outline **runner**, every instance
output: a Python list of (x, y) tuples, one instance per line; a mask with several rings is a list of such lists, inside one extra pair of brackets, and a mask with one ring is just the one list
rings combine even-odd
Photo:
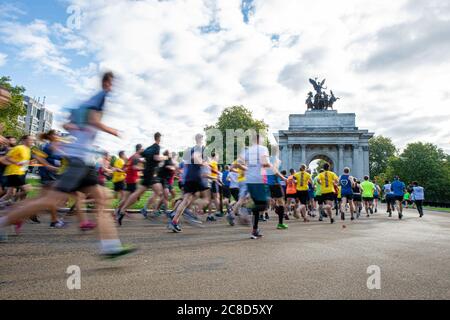
[(403, 201), (403, 205), (405, 209), (408, 209), (410, 204), (411, 204), (410, 196), (412, 195), (410, 193), (407, 189), (405, 193), (404, 192)]
[[(315, 193), (314, 198), (317, 203), (319, 211), (319, 221), (323, 221), (323, 217), (327, 216), (323, 209), (324, 202), (322, 197), (321, 186), (318, 180), (318, 175), (313, 179)], [(325, 171), (322, 169), (320, 169), (319, 174), (323, 173)]]
[(220, 205), (220, 188), (218, 180), (219, 176), (218, 159), (218, 155), (214, 152), (212, 152), (210, 161), (209, 162), (209, 170), (208, 174), (210, 177), (209, 189), (210, 195), (210, 201), (208, 207), (209, 212), (208, 213), (208, 221), (217, 221), (214, 217), (214, 213), (212, 211), (212, 205), (214, 204), (216, 210), (215, 215), (217, 217), (224, 217), (223, 210)]
[[(197, 134), (195, 138), (196, 144), (194, 147), (184, 153), (184, 184), (183, 193), (184, 191), (183, 200), (178, 205), (173, 213), (173, 217), (169, 223), (168, 229), (176, 233), (178, 233), (182, 231), (180, 224), (180, 218), (188, 207), (194, 202), (196, 193), (203, 193), (204, 196), (208, 188), (204, 184), (202, 173), (202, 167), (209, 167), (208, 163), (205, 161), (204, 154), (205, 148), (203, 145), (203, 134)], [(209, 204), (209, 198), (207, 197), (197, 199), (196, 201), (200, 206), (202, 208)], [(201, 224), (198, 218), (189, 214), (184, 216), (191, 222)]]
[(247, 150), (243, 150), (240, 158), (245, 161), (245, 165), (239, 164), (242, 170), (246, 170), (246, 177), (247, 189), (254, 204), (252, 209), (253, 217), (253, 230), (251, 235), (251, 239), (259, 239), (263, 237), (263, 235), (258, 228), (259, 216), (262, 213), (268, 208), (269, 200), (269, 191), (267, 183), (267, 178), (265, 175), (265, 169), (271, 168), (268, 149), (260, 144), (260, 135), (258, 133), (252, 137), (252, 145)]
[(239, 201), (239, 189), (238, 174), (236, 170), (236, 169), (231, 168), (228, 175), (227, 174), (226, 180), (228, 180), (230, 192), (231, 195), (234, 200), (233, 206), (234, 205)]
[(391, 184), (391, 188), (394, 195), (396, 205), (398, 209), (399, 219), (402, 219), (403, 215), (403, 211), (402, 202), (404, 198), (405, 190), (405, 186), (404, 182), (400, 181), (399, 177), (397, 176), (396, 176)]
[[(169, 157), (160, 155), (160, 149), (161, 135), (158, 131), (154, 136), (155, 143), (142, 152), (142, 155), (145, 159), (144, 175), (140, 185), (136, 191), (131, 194), (122, 206), (118, 207), (116, 211), (117, 221), (122, 226), (122, 221), (125, 216), (126, 210), (132, 205), (150, 188), (152, 189), (153, 193), (152, 197), (148, 201), (144, 208), (140, 212), (147, 220), (148, 216), (148, 208), (159, 198), (160, 200), (163, 196), (163, 188), (161, 180), (158, 176), (158, 171), (160, 162), (167, 160)], [(150, 218), (154, 218), (157, 216), (155, 215)]]
[[(58, 177), (58, 172), (61, 165), (62, 158), (59, 143), (59, 139), (54, 130), (50, 130), (49, 132), (40, 134), (38, 139), (47, 143), (43, 145), (41, 155), (49, 164), (58, 169), (57, 171), (51, 170), (44, 166), (39, 168), (39, 172), (41, 184), (41, 196), (44, 196), (54, 185)], [(66, 226), (65, 222), (61, 219), (58, 219), (57, 210), (57, 206), (53, 206), (49, 208), (51, 215), (51, 219), (50, 228), (62, 228)]]
[[(309, 206), (308, 204), (309, 215), (314, 218), (316, 216), (315, 211), (316, 213), (316, 203), (314, 197), (314, 184), (312, 179), (311, 180), (308, 184), (308, 188)], [(307, 171), (311, 176), (312, 177), (311, 171), (312, 170), (308, 168)]]
[(308, 190), (309, 188), (309, 184), (312, 183), (311, 175), (306, 171), (306, 165), (302, 164), (300, 167), (300, 171), (294, 174), (294, 177), (296, 181), (296, 195), (297, 207), (294, 213), (294, 217), (298, 219), (300, 218), (299, 211), (303, 218), (304, 222), (309, 222), (306, 216), (306, 212), (309, 201), (309, 194)]
[(339, 184), (341, 188), (341, 205), (340, 209), (341, 215), (341, 220), (345, 220), (345, 216), (346, 206), (348, 202), (350, 208), (351, 220), (354, 220), (355, 206), (353, 200), (353, 189), (355, 185), (354, 178), (350, 174), (350, 168), (346, 167), (343, 173), (339, 179)]
[(373, 203), (375, 189), (376, 189), (374, 184), (369, 180), (369, 176), (365, 175), (367, 176), (364, 176), (364, 180), (361, 184), (362, 192), (362, 199), (364, 203), (364, 207), (368, 218), (369, 216), (370, 218), (369, 210), (372, 215), (373, 211), (371, 207), (372, 201)]
[(424, 214), (423, 209), (424, 193), (424, 188), (420, 186), (419, 185), (417, 181), (413, 182), (413, 191), (414, 199), (416, 206), (417, 209), (421, 218)]
[[(230, 166), (226, 164), (222, 173), (221, 181), (222, 185), (223, 203), (225, 206), (227, 211), (227, 219), (229, 219), (228, 217), (231, 217), (231, 188), (230, 190), (231, 181), (229, 180), (230, 170)], [(234, 221), (229, 224), (234, 225)]]
[(144, 162), (141, 160), (142, 154), (144, 150), (141, 144), (137, 144), (135, 147), (135, 153), (127, 161), (125, 168), (126, 177), (125, 179), (126, 187), (123, 198), (121, 200), (118, 205), (118, 207), (122, 207), (132, 193), (134, 193), (137, 189), (137, 183), (139, 178), (139, 174), (142, 169), (140, 165)]
[(31, 200), (14, 209), (5, 217), (0, 218), (0, 235), (5, 235), (5, 227), (22, 220), (45, 209), (51, 204), (65, 203), (69, 194), (79, 190), (95, 199), (97, 212), (98, 228), (100, 235), (101, 256), (105, 258), (115, 258), (135, 251), (135, 247), (124, 246), (120, 241), (111, 215), (103, 211), (106, 197), (104, 189), (99, 186), (93, 159), (96, 151), (91, 150), (97, 131), (102, 131), (118, 137), (118, 131), (105, 125), (101, 121), (105, 100), (112, 87), (114, 77), (112, 73), (106, 73), (102, 79), (102, 91), (78, 108), (72, 111), (69, 123), (65, 124), (64, 128), (75, 137), (75, 141), (64, 146), (64, 151), (68, 158), (69, 166), (55, 186), (55, 190), (51, 190), (46, 196)]
[(278, 216), (278, 221), (277, 230), (284, 230), (288, 229), (288, 225), (284, 223), (285, 213), (285, 206), (283, 190), (281, 185), (281, 181), (285, 181), (287, 179), (278, 171), (281, 166), (281, 162), (279, 158), (278, 159), (279, 150), (276, 146), (274, 149), (273, 156), (270, 157), (270, 163), (272, 163), (272, 167), (266, 170), (267, 179), (267, 183), (269, 187), (270, 195), (271, 198), (274, 202), (275, 212)]
[(318, 181), (320, 185), (321, 189), (321, 194), (322, 200), (325, 204), (324, 209), (330, 218), (330, 223), (333, 224), (334, 222), (332, 211), (333, 204), (336, 196), (335, 191), (335, 186), (339, 183), (339, 178), (334, 172), (330, 171), (330, 164), (326, 162), (323, 166), (324, 171), (318, 175)]
[[(384, 184), (382, 189), (383, 195), (387, 205), (387, 213), (388, 213), (392, 212), (392, 208), (390, 207), (391, 201), (388, 201), (388, 194), (392, 193), (391, 192), (391, 183), (387, 180), (385, 180), (385, 184)], [(390, 198), (389, 200), (391, 200)]]
[(291, 214), (291, 212), (295, 212), (296, 206), (297, 189), (295, 177), (295, 171), (294, 169), (290, 169), (290, 177), (289, 175), (286, 181), (286, 197), (288, 213)]
[(2, 162), (7, 165), (3, 175), (6, 177), (7, 188), (7, 192), (0, 200), (0, 205), (11, 205), (17, 198), (20, 200), (24, 200), (28, 192), (31, 191), (31, 186), (26, 183), (26, 175), (28, 171), (28, 167), (32, 158), (36, 159), (40, 163), (46, 166), (51, 170), (55, 171), (59, 170), (55, 167), (50, 165), (46, 160), (34, 153), (33, 154), (31, 149), (34, 144), (34, 139), (31, 135), (26, 135), (21, 138), (21, 143), (15, 147), (11, 148), (3, 159)]
[(379, 185), (377, 184), (375, 178), (373, 181), (375, 187), (374, 198), (372, 208), (376, 214), (378, 211), (378, 204), (381, 192), (381, 189)]
[(164, 213), (169, 209), (169, 198), (172, 193), (173, 189), (173, 181), (176, 171), (178, 164), (172, 160), (173, 153), (172, 155), (168, 149), (162, 154), (168, 158), (164, 162), (159, 172), (158, 176), (162, 183), (164, 191), (164, 194), (157, 207), (158, 211), (157, 210), (157, 215)]
[(120, 151), (118, 154), (119, 157), (115, 160), (112, 166), (112, 182), (114, 186), (114, 191), (115, 193), (114, 198), (116, 199), (118, 198), (120, 202), (122, 200), (124, 196), (125, 184), (126, 175), (125, 168), (124, 169), (125, 164), (128, 160), (125, 154), (125, 151)]
[(233, 206), (233, 210), (232, 212), (233, 216), (239, 216), (239, 222), (244, 225), (250, 224), (251, 220), (249, 214), (249, 210), (245, 207), (243, 207), (247, 202), (249, 198), (249, 195), (246, 182), (246, 171), (242, 169), (244, 167), (245, 161), (241, 159), (238, 159), (233, 162), (232, 166), (232, 170), (235, 170), (238, 174), (239, 199), (237, 203)]
[(7, 166), (7, 164), (2, 161), (6, 156), (10, 149), (16, 146), (17, 142), (15, 138), (10, 136), (4, 137), (6, 138), (1, 137), (0, 154), (0, 197), (2, 197), (6, 194), (7, 190), (7, 179), (5, 175), (4, 176), (4, 172)]

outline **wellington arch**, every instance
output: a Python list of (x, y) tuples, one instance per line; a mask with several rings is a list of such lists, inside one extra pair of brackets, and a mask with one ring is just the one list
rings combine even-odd
[(282, 168), (285, 170), (293, 169), (298, 170), (301, 164), (309, 165), (314, 159), (322, 159), (331, 163), (333, 170), (340, 174), (345, 167), (350, 167), (353, 176), (361, 179), (365, 175), (369, 175), (369, 151), (368, 140), (375, 135), (367, 130), (359, 129), (356, 125), (356, 113), (339, 113), (335, 110), (309, 110), (302, 114), (291, 114), (289, 120), (289, 126), (288, 130), (279, 130), (277, 140), (279, 145), (282, 164)]

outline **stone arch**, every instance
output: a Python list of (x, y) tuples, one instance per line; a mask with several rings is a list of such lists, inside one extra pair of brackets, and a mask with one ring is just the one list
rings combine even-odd
[(337, 163), (335, 158), (334, 160), (334, 157), (327, 153), (322, 151), (323, 152), (316, 152), (307, 156), (307, 160), (306, 164), (308, 167), (310, 163), (315, 160), (324, 160), (331, 164), (330, 165), (332, 171), (335, 169), (338, 164)]

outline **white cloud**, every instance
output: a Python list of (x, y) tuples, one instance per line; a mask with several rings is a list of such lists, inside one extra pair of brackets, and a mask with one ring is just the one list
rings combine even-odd
[[(101, 135), (102, 143), (112, 150), (123, 149), (123, 144), (151, 143), (153, 133), (158, 130), (165, 134), (163, 144), (176, 149), (192, 143), (192, 136), (206, 125), (214, 123), (220, 110), (230, 105), (243, 104), (251, 109), (255, 116), (269, 123), (272, 131), (287, 128), (289, 113), (303, 113), (306, 93), (311, 90), (308, 77), (326, 77), (328, 85), (341, 99), (335, 107), (342, 112), (357, 112), (358, 126), (391, 137), (400, 146), (416, 140), (430, 141), (450, 150), (448, 125), (444, 121), (449, 118), (447, 81), (450, 70), (449, 18), (450, 10), (446, 1), (388, 0), (372, 1), (348, 0), (338, 1), (312, 0), (292, 1), (270, 0), (253, 0), (254, 9), (248, 24), (244, 23), (240, 0), (146, 1), (71, 0), (83, 11), (81, 30), (75, 32), (60, 25), (49, 26), (39, 20), (27, 25), (14, 24), (21, 44), (32, 44), (36, 51), (20, 54), (62, 74), (69, 74), (70, 85), (84, 93), (98, 86), (98, 70), (112, 69), (121, 77), (105, 121), (126, 131), (123, 141)], [(65, 55), (66, 50), (73, 50), (82, 55), (91, 55), (93, 64), (83, 69), (74, 69)], [(201, 27), (213, 26), (211, 33), (201, 33)], [(51, 41), (53, 34), (58, 34), (57, 40)], [(278, 36), (276, 43), (271, 39), (274, 34)]]
[(6, 64), (7, 59), (7, 55), (3, 53), (0, 52), (0, 67)]

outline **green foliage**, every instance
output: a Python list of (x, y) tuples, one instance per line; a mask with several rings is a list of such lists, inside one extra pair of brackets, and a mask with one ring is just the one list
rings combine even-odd
[(26, 110), (23, 104), (23, 95), (25, 91), (25, 88), (21, 86), (11, 86), (11, 78), (3, 76), (0, 79), (0, 86), (1, 86), (7, 89), (11, 92), (11, 100), (9, 104), (5, 107), (0, 110), (0, 123), (4, 125), (3, 135), (6, 136), (10, 135), (19, 138), (23, 133), (18, 127), (18, 117), (26, 115)]
[(426, 201), (446, 202), (450, 202), (450, 163), (448, 160), (449, 156), (435, 145), (429, 143), (416, 142), (407, 145), (403, 152), (397, 157), (389, 157), (388, 166), (385, 173), (387, 178), (391, 180), (394, 176), (398, 175), (403, 182), (408, 183), (416, 181), (426, 189)]
[(394, 156), (397, 154), (397, 150), (391, 139), (383, 136), (377, 136), (370, 139), (369, 142), (370, 157), (369, 159), (370, 177), (378, 177), (385, 172), (388, 166), (389, 158)]
[[(217, 129), (222, 132), (223, 140), (223, 153), (226, 154), (226, 130), (231, 129), (236, 130), (241, 129), (245, 131), (251, 129), (261, 132), (263, 131), (267, 132), (269, 126), (262, 120), (254, 119), (252, 112), (243, 106), (232, 106), (224, 110), (220, 116), (216, 124), (205, 127), (205, 131), (208, 136), (208, 129)], [(237, 148), (237, 142), (235, 139), (235, 150), (234, 155), (236, 159), (238, 151)], [(268, 139), (266, 139), (265, 144), (270, 147)], [(206, 136), (209, 143), (214, 141), (210, 141), (210, 137)], [(248, 138), (245, 145), (249, 144)]]

